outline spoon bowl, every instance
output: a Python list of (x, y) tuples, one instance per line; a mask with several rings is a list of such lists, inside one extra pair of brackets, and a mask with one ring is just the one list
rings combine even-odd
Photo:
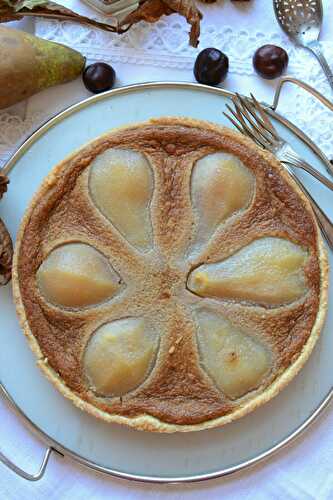
[(323, 54), (318, 40), (320, 34), (323, 18), (323, 8), (321, 0), (273, 0), (275, 14), (282, 30), (295, 42), (299, 45), (308, 49), (317, 57), (333, 90), (333, 74)]

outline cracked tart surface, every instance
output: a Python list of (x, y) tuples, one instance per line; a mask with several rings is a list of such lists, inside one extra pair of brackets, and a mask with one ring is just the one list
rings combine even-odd
[(111, 131), (76, 151), (53, 169), (44, 181), (25, 214), (16, 243), (13, 274), (14, 295), (21, 324), (42, 370), (61, 392), (82, 409), (109, 422), (123, 423), (139, 429), (163, 432), (198, 430), (222, 425), (242, 416), (272, 398), (295, 376), (310, 355), (322, 327), (327, 306), (328, 259), (309, 203), (275, 158), (236, 132), (202, 121), (177, 118), (161, 118)]

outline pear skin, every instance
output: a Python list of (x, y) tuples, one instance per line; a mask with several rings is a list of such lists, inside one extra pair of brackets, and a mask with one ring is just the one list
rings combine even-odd
[(60, 44), (44, 40), (22, 31), (0, 26), (0, 109), (5, 108), (29, 97), (46, 88), (73, 80), (81, 74), (85, 64), (85, 59), (79, 52)]

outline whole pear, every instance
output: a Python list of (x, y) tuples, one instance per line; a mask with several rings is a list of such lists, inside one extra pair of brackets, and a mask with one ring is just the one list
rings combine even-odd
[(25, 32), (0, 26), (0, 110), (23, 100), (42, 90), (57, 84), (65, 83), (74, 79), (82, 72), (85, 64), (85, 58), (78, 52), (63, 45), (41, 39)]

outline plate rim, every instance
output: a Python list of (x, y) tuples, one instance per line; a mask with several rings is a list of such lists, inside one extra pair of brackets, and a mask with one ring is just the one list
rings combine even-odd
[(111, 469), (96, 463), (83, 457), (77, 453), (67, 448), (52, 438), (38, 427), (23, 411), (15, 402), (0, 381), (0, 392), (9, 403), (11, 407), (20, 420), (24, 422), (28, 428), (48, 446), (50, 450), (64, 457), (68, 457), (74, 461), (89, 468), (97, 472), (106, 474), (110, 476), (135, 482), (157, 484), (173, 484), (196, 483), (231, 475), (253, 467), (258, 464), (267, 460), (289, 445), (306, 432), (324, 413), (329, 406), (333, 398), (333, 387), (327, 394), (321, 403), (311, 415), (298, 427), (284, 439), (272, 447), (252, 458), (244, 461), (236, 465), (208, 473), (199, 474), (175, 477), (171, 476), (157, 476), (141, 475), (123, 472), (116, 469)]
[[(333, 386), (329, 391), (318, 406), (308, 418), (282, 440), (258, 455), (237, 464), (213, 472), (175, 477), (153, 476), (129, 473), (109, 468), (94, 462), (67, 448), (52, 438), (32, 421), (16, 403), (2, 382), (0, 380), (0, 392), (10, 404), (14, 411), (32, 432), (40, 438), (49, 448), (62, 456), (67, 457), (98, 472), (104, 473), (111, 476), (132, 481), (147, 483), (164, 484), (194, 483), (222, 477), (236, 473), (253, 466), (271, 457), (291, 443), (304, 433), (323, 413), (333, 398)], [(209, 86), (190, 82), (167, 82), (159, 81), (134, 84), (110, 90), (87, 98), (67, 107), (43, 123), (23, 141), (3, 167), (2, 172), (7, 175), (15, 166), (17, 162), (25, 153), (29, 147), (33, 144), (52, 127), (70, 115), (97, 102), (103, 101), (115, 95), (119, 95), (144, 89), (154, 89), (158, 88), (167, 89), (193, 89), (214, 94), (219, 94), (230, 98), (234, 96), (233, 92), (222, 88)], [(288, 127), (288, 121), (273, 110), (273, 115)], [(294, 134), (298, 136), (295, 130), (291, 130)]]

